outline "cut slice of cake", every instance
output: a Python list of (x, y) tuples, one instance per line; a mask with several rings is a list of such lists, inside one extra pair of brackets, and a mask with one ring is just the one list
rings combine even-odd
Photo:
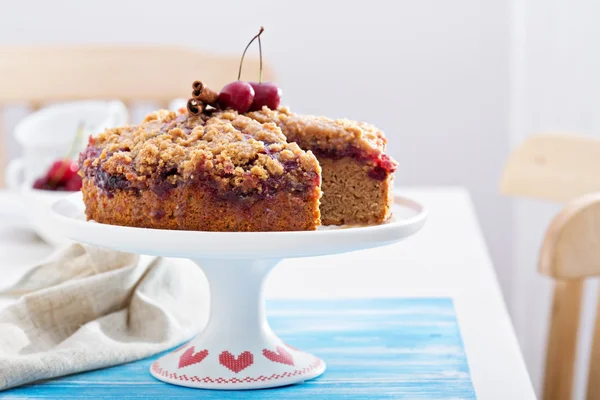
[(91, 139), (88, 147), (80, 156), (83, 185), (82, 191), (88, 219), (107, 224), (166, 229), (217, 231), (279, 231), (314, 230), (319, 224), (319, 200), (321, 196), (321, 169), (314, 154), (301, 150), (297, 144), (287, 142), (279, 127), (272, 123), (261, 123), (232, 111), (206, 112), (196, 116), (162, 110), (149, 115), (140, 125), (110, 129)]
[(289, 142), (295, 142), (304, 150), (310, 150), (317, 156), (322, 170), (322, 178), (321, 221), (325, 225), (360, 224), (372, 224), (384, 222), (390, 217), (393, 200), (393, 174), (397, 166), (396, 162), (384, 153), (387, 140), (382, 131), (369, 124), (343, 119), (336, 120), (323, 117), (296, 115), (283, 106), (276, 111), (264, 107), (259, 111), (247, 113), (249, 117), (263, 123), (274, 122), (279, 126)]

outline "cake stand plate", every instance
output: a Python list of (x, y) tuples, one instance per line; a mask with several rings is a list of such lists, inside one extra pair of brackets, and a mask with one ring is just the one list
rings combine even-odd
[(392, 218), (386, 223), (375, 226), (351, 227), (323, 227), (315, 231), (289, 232), (218, 232), (162, 230), (116, 226), (86, 221), (81, 192), (59, 200), (53, 205), (51, 214), (56, 232), (73, 240), (116, 250), (149, 255), (190, 258), (204, 271), (209, 284), (211, 300), (209, 321), (205, 329), (185, 345), (165, 355), (153, 363), (150, 371), (157, 379), (173, 384), (197, 388), (234, 390), (268, 388), (298, 383), (317, 377), (325, 371), (325, 363), (316, 356), (294, 348), (277, 337), (270, 328), (266, 319), (263, 295), (263, 284), (267, 275), (283, 258), (304, 257), (334, 254), (382, 246), (396, 242), (417, 232), (425, 222), (426, 212), (420, 204), (407, 198), (395, 197)]

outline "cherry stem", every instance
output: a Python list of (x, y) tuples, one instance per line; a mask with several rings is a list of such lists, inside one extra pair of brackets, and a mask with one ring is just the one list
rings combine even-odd
[[(249, 47), (254, 41), (255, 40), (260, 37), (260, 36), (264, 30), (264, 27), (261, 26), (258, 34), (253, 37), (244, 50), (244, 51), (241, 58), (240, 63), (239, 69), (238, 76), (237, 80), (239, 81), (241, 78), (241, 74), (244, 57)], [(262, 72), (262, 56), (261, 58), (261, 74)], [(260, 38), (259, 41), (260, 43)]]
[(262, 50), (261, 39), (259, 35), (258, 39), (259, 49), (259, 58), (260, 62), (259, 71), (259, 83), (262, 83), (263, 73), (263, 63)]

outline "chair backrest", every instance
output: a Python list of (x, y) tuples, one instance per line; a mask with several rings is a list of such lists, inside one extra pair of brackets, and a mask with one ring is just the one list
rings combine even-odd
[[(600, 140), (572, 135), (537, 135), (528, 140), (512, 153), (505, 168), (500, 190), (505, 194), (531, 197), (568, 203), (552, 221), (546, 232), (539, 256), (539, 272), (554, 279), (555, 284), (546, 356), (543, 396), (543, 400), (571, 400), (574, 375), (583, 283), (586, 278), (600, 275), (600, 168)], [(587, 399), (600, 399), (600, 312), (596, 318), (594, 337), (588, 373)]]
[(539, 134), (529, 138), (511, 153), (505, 167), (500, 186), (501, 192), (508, 195), (531, 197), (546, 200), (565, 202), (575, 197), (600, 190), (600, 175), (597, 170), (600, 165), (600, 141), (596, 139), (578, 135), (556, 134)]
[[(237, 78), (240, 55), (225, 55), (207, 54), (189, 48), (166, 46), (99, 46), (87, 45), (63, 47), (0, 47), (0, 126), (0, 187), (4, 175), (2, 171), (5, 162), (6, 134), (2, 129), (2, 106), (16, 102), (29, 104), (38, 107), (45, 103), (89, 99), (119, 99), (129, 103), (136, 101), (149, 101), (165, 108), (170, 100), (180, 97), (189, 97), (191, 93), (191, 83), (195, 80), (201, 80), (208, 86), (218, 91), (221, 87)], [(248, 55), (244, 61), (242, 79), (258, 80), (259, 59)], [(263, 76), (265, 80), (275, 80), (272, 71), (265, 62)]]

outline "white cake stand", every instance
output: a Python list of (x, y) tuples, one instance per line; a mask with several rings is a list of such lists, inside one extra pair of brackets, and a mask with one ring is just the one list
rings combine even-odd
[(299, 383), (318, 376), (325, 371), (325, 363), (316, 356), (294, 348), (282, 341), (270, 328), (266, 319), (263, 295), (263, 284), (267, 275), (281, 259), (334, 254), (382, 246), (396, 242), (417, 232), (425, 222), (426, 212), (418, 202), (396, 196), (391, 220), (382, 225), (363, 227), (325, 227), (316, 231), (296, 232), (214, 232), (161, 230), (115, 226), (86, 221), (81, 193), (76, 193), (60, 200), (52, 206), (51, 215), (58, 233), (74, 240), (122, 251), (151, 255), (190, 258), (203, 270), (209, 283), (211, 299), (209, 322), (205, 329), (187, 344), (155, 361), (151, 367), (151, 374), (161, 381), (195, 388), (216, 389), (252, 389), (267, 388)]

